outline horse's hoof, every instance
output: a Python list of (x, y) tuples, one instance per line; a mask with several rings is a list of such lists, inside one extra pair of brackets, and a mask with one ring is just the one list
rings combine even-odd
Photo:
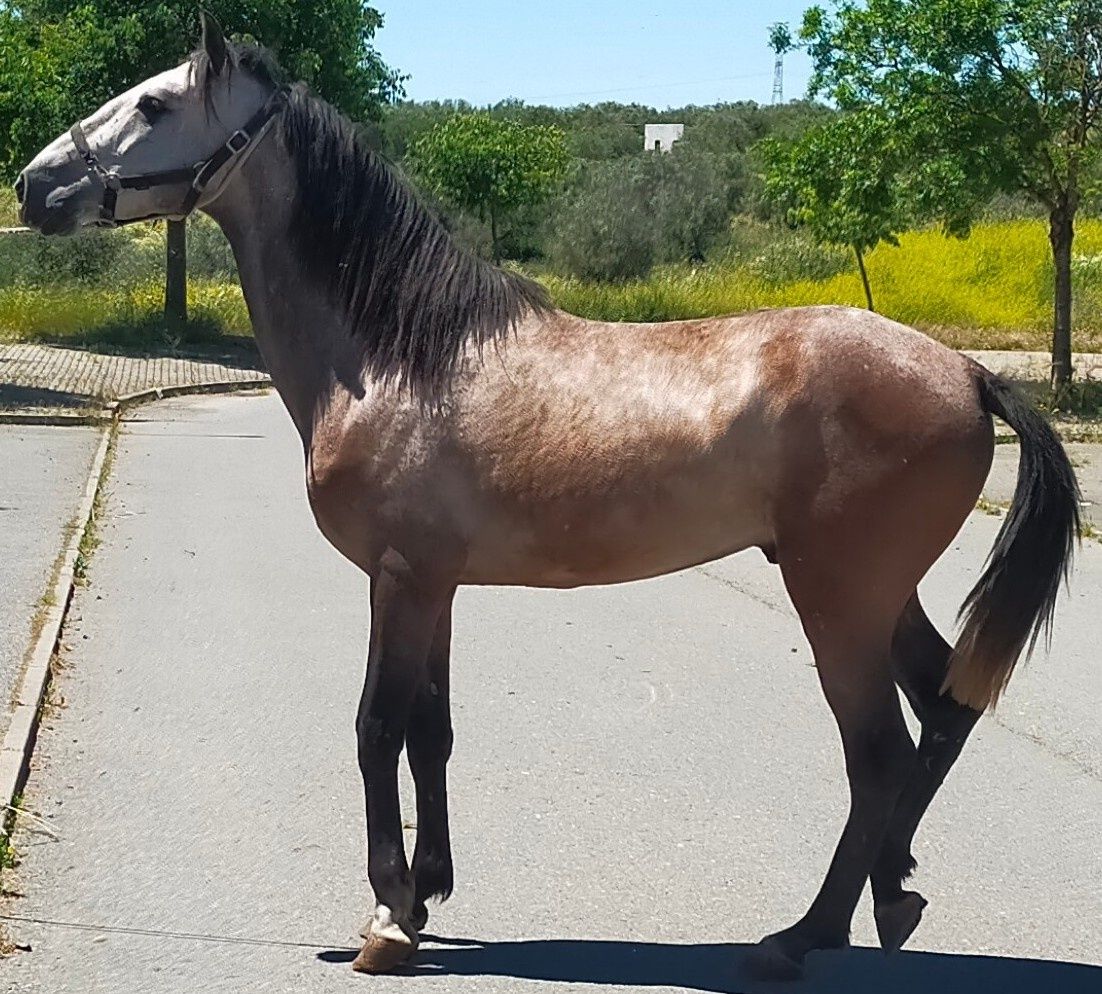
[(904, 897), (888, 904), (878, 904), (874, 910), (874, 917), (881, 946), (885, 953), (897, 953), (916, 929), (921, 920), (922, 914), (928, 903), (918, 892), (904, 892)]
[(354, 971), (367, 974), (380, 974), (390, 972), (410, 960), (416, 951), (416, 945), (408, 941), (398, 941), (377, 935), (369, 935), (363, 947), (351, 966)]
[(749, 951), (746, 961), (747, 970), (753, 979), (761, 981), (796, 981), (803, 977), (803, 964), (786, 951), (778, 938), (770, 937), (763, 940)]

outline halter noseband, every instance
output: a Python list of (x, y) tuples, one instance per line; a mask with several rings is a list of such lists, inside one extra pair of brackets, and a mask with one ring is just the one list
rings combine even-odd
[(89, 145), (80, 122), (75, 123), (68, 134), (89, 171), (102, 183), (104, 191), (98, 226), (113, 227), (160, 218), (164, 214), (152, 214), (139, 217), (119, 219), (116, 215), (119, 193), (126, 190), (146, 190), (159, 186), (190, 184), (178, 214), (170, 215), (175, 218), (185, 218), (193, 212), (205, 190), (227, 165), (232, 166), (224, 180), (243, 162), (246, 155), (266, 133), (282, 102), (283, 93), (277, 90), (243, 127), (237, 130), (209, 157), (189, 167), (126, 177), (104, 167)]

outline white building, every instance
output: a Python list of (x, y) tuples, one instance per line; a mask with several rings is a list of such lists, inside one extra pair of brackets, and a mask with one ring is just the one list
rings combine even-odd
[(671, 152), (674, 144), (683, 139), (684, 129), (684, 124), (645, 124), (644, 148), (649, 151)]

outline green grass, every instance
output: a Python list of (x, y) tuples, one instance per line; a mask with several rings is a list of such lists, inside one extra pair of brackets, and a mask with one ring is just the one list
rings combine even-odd
[(83, 530), (78, 547), (78, 552), (74, 565), (74, 578), (84, 584), (88, 579), (88, 574), (93, 556), (101, 541), (99, 527), (107, 497), (106, 488), (114, 464), (117, 448), (119, 424), (117, 419), (112, 425), (103, 463), (97, 481), (91, 512)]
[[(955, 348), (1047, 350), (1051, 337), (1052, 264), (1044, 225), (1034, 220), (979, 224), (967, 240), (948, 239), (935, 230), (905, 234), (899, 247), (882, 246), (869, 256), (868, 265), (878, 311), (921, 328)], [(771, 281), (751, 262), (728, 267), (672, 268), (658, 271), (647, 280), (618, 284), (596, 283), (553, 276), (542, 277), (558, 305), (578, 315), (604, 320), (659, 321), (737, 313), (761, 308), (829, 304), (864, 306), (864, 296), (857, 270), (818, 280)], [(1079, 224), (1076, 246), (1076, 350), (1102, 351), (1102, 221), (1090, 219)]]
[(18, 210), (18, 203), (13, 189), (5, 184), (0, 184), (0, 227), (13, 227), (19, 225)]
[[(0, 287), (0, 341), (58, 341), (135, 348), (225, 342), (224, 336), (251, 336), (249, 316), (237, 284), (223, 273), (230, 264), (215, 228), (209, 224), (193, 229), (198, 270), (189, 287), (190, 324), (184, 329), (167, 328), (161, 316), (163, 293), (159, 269), (163, 255), (160, 229), (146, 226), (95, 238), (123, 238), (114, 269), (85, 275), (62, 251), (68, 251), (77, 261), (89, 252), (27, 243), (0, 246), (11, 272), (41, 265), (66, 276), (12, 279)], [(954, 348), (1048, 350), (1051, 332), (1052, 266), (1045, 226), (1035, 219), (979, 224), (968, 240), (947, 239), (935, 230), (905, 234), (900, 247), (882, 246), (871, 254), (867, 262), (879, 312), (920, 328)], [(824, 304), (864, 305), (864, 295), (854, 266), (837, 273), (839, 259), (817, 267), (807, 244), (759, 225), (754, 237), (762, 244), (707, 266), (662, 268), (645, 280), (617, 284), (592, 282), (539, 273), (557, 305), (580, 316), (613, 321), (660, 321), (738, 313), (764, 308)], [(1102, 219), (1082, 219), (1076, 241), (1075, 349), (1102, 352)], [(10, 194), (0, 199), (0, 219), (10, 207)], [(808, 271), (819, 272), (820, 278), (792, 278)]]
[(235, 283), (191, 279), (189, 283), (189, 324), (184, 330), (167, 327), (162, 315), (163, 287), (158, 281), (120, 289), (110, 289), (77, 285), (48, 287), (0, 287), (0, 341), (30, 341), (92, 343), (125, 347), (153, 344), (165, 346), (216, 341), (223, 335), (251, 336), (251, 325), (240, 289)]

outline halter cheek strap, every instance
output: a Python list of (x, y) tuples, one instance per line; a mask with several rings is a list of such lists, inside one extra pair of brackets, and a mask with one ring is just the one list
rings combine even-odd
[[(281, 107), (283, 94), (278, 90), (243, 127), (237, 130), (208, 158), (190, 167), (125, 177), (104, 167), (90, 148), (80, 122), (74, 124), (69, 133), (72, 142), (91, 173), (99, 180), (104, 190), (98, 225), (106, 227), (115, 227), (167, 216), (182, 219), (191, 214), (210, 185), (225, 170), (222, 180), (223, 185), (232, 176), (267, 133)], [(129, 190), (148, 190), (158, 186), (186, 184), (190, 185), (179, 210), (171, 215), (156, 214), (120, 219), (116, 215), (120, 193)]]

